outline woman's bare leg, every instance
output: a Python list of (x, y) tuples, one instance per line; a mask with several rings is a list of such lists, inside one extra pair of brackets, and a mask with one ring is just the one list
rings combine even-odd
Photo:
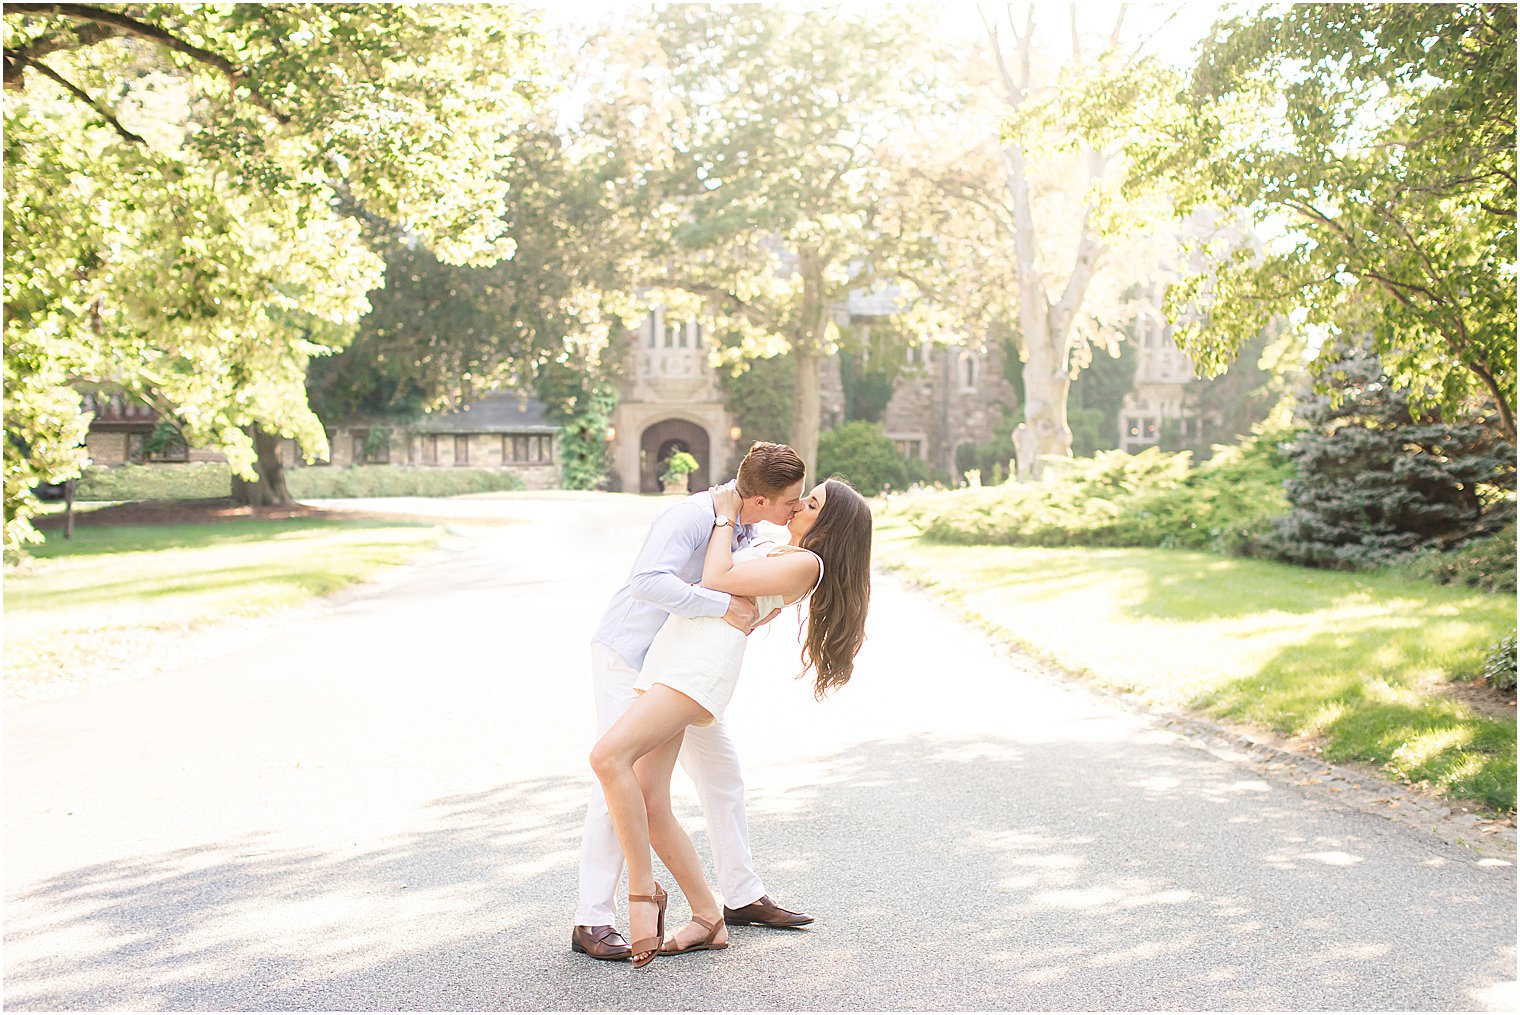
[[(640, 759), (633, 767), (642, 789), (647, 815), (649, 837), (655, 851), (671, 872), (689, 903), (693, 914), (715, 923), (721, 918), (721, 908), (705, 877), (700, 860), (688, 835), (673, 814), (670, 793), (671, 778), (684, 736), (685, 729)], [(691, 921), (668, 939), (681, 946), (687, 946), (706, 937), (707, 929)], [(726, 927), (714, 939), (718, 944), (727, 940)]]
[[(656, 685), (638, 699), (594, 745), (589, 761), (601, 784), (611, 818), (625, 856), (631, 894), (653, 895), (655, 885), (650, 852), (650, 828), (642, 788), (634, 768), (636, 761), (678, 736), (691, 721), (701, 719), (709, 714), (691, 699), (662, 685)], [(629, 938), (632, 943), (655, 935), (657, 930), (657, 908), (652, 904), (629, 904)]]

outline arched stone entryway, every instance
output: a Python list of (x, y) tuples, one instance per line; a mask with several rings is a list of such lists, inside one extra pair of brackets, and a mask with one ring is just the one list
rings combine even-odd
[(688, 486), (693, 491), (705, 489), (711, 485), (712, 467), (710, 443), (706, 431), (700, 426), (684, 419), (668, 419), (649, 425), (640, 438), (639, 470), (640, 476), (640, 493), (658, 493), (661, 489), (658, 477), (664, 461), (677, 451), (684, 451), (696, 458), (700, 468), (689, 477)]

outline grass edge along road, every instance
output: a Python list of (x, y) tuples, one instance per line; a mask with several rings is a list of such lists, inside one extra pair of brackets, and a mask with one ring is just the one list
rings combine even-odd
[(906, 520), (878, 515), (876, 542), (878, 563), (918, 583), (1020, 650), (1152, 707), (1178, 709), (1314, 742), (1324, 760), (1370, 765), (1386, 778), (1511, 814), (1516, 804), (1516, 719), (1489, 716), (1439, 691), (1448, 680), (1476, 678), (1489, 647), (1512, 631), (1517, 598), (1377, 574), (1322, 571), (1192, 551), (947, 545), (924, 541)]
[(442, 526), (380, 519), (348, 520), (300, 517), (283, 519), (234, 519), (200, 523), (82, 527), (66, 542), (56, 532), (32, 551), (34, 559), (5, 571), (6, 647), (4, 673), (7, 700), (46, 696), (90, 673), (137, 668), (170, 659), (187, 635), (233, 620), (253, 618), (301, 605), (372, 578), (385, 569), (410, 562), (438, 545), (446, 535)]

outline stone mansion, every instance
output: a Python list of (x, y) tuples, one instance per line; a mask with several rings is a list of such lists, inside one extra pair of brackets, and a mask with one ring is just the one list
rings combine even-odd
[[(784, 435), (742, 435), (724, 404), (718, 373), (710, 366), (702, 323), (669, 318), (657, 307), (622, 342), (623, 383), (610, 434), (612, 470), (617, 489), (658, 492), (657, 466), (677, 450), (692, 452), (703, 468), (690, 479), (693, 490), (708, 485), (752, 439), (784, 439)], [(882, 419), (883, 428), (904, 458), (919, 459), (936, 471), (955, 476), (955, 451), (962, 444), (987, 442), (1000, 435), (1006, 413), (1016, 408), (1017, 395), (1005, 376), (1004, 350), (995, 342), (981, 349), (928, 343), (910, 348)], [(1179, 420), (1184, 438), (1202, 437), (1206, 421), (1195, 417), (1184, 395), (1194, 376), (1190, 360), (1171, 341), (1169, 325), (1154, 311), (1141, 316), (1130, 330), (1128, 355), (1139, 355), (1135, 379), (1116, 420), (1120, 449), (1133, 452), (1158, 443), (1162, 421)], [(826, 431), (844, 420), (844, 395), (837, 356), (824, 359), (820, 381), (822, 429)], [(836, 323), (865, 327), (891, 310), (882, 299), (856, 295), (841, 312)], [(1160, 306), (1158, 291), (1151, 305)]]
[[(611, 473), (617, 489), (656, 493), (658, 465), (676, 451), (689, 451), (702, 466), (689, 483), (697, 490), (721, 477), (752, 439), (786, 440), (786, 434), (743, 434), (725, 405), (719, 375), (710, 364), (702, 322), (669, 318), (663, 308), (656, 308), (622, 342), (623, 381), (610, 432)], [(913, 349), (883, 415), (884, 430), (905, 457), (921, 459), (936, 470), (952, 473), (957, 445), (992, 439), (1015, 395), (1004, 377), (1001, 352), (927, 346)], [(826, 431), (844, 421), (844, 393), (837, 356), (821, 362), (821, 428)], [(871, 306), (864, 300), (853, 300), (840, 322), (868, 326)]]

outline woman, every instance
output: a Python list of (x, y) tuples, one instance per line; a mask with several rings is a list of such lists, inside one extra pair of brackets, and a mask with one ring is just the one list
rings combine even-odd
[[(657, 956), (726, 948), (728, 939), (719, 904), (707, 883), (691, 841), (672, 813), (669, 784), (686, 726), (713, 724), (733, 695), (745, 646), (745, 635), (720, 619), (670, 616), (651, 645), (637, 685), (642, 696), (599, 740), (590, 755), (625, 856), (629, 879), (631, 958), (635, 967), (645, 966)], [(730, 520), (739, 508), (739, 494), (729, 487), (712, 491), (718, 518), (706, 554), (701, 584), (708, 589), (756, 598), (760, 616), (812, 596), (802, 654), (803, 674), (813, 669), (816, 698), (849, 681), (863, 637), (870, 592), (871, 511), (860, 494), (842, 480), (830, 479), (812, 489), (788, 525), (788, 544), (763, 544), (732, 553)], [(653, 880), (651, 845), (675, 877), (691, 907), (693, 920), (668, 940), (664, 939), (665, 892)]]

